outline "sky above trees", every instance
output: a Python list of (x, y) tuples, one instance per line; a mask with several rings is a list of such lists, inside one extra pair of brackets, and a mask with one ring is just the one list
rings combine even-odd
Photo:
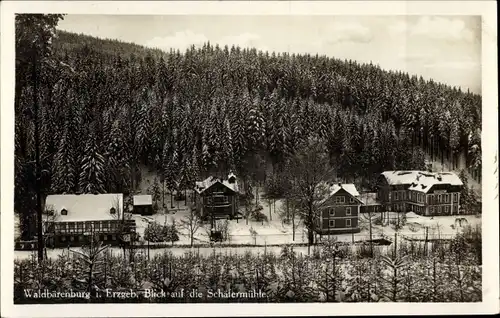
[(184, 15), (168, 16), (140, 15), (68, 15), (57, 27), (62, 30), (86, 34), (102, 38), (110, 38), (166, 50), (175, 49), (184, 50), (191, 45), (199, 46), (208, 41), (222, 45), (236, 45), (271, 51), (297, 53), (323, 54), (334, 57), (378, 64), (385, 69), (401, 70), (411, 74), (415, 74), (477, 93), (481, 93), (481, 19), (476, 16), (268, 16), (206, 16)]

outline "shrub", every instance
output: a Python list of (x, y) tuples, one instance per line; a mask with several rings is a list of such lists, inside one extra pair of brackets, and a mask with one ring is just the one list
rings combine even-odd
[(165, 241), (174, 242), (179, 241), (179, 237), (177, 228), (176, 228), (175, 224), (170, 224), (172, 225), (164, 225), (163, 228), (163, 233), (165, 240)]
[(263, 222), (263, 221), (267, 222), (268, 221), (268, 217), (260, 210), (254, 210), (251, 214), (251, 220), (259, 222)]
[(155, 223), (149, 223), (145, 230), (144, 235), (144, 240), (151, 242), (174, 242), (179, 240), (178, 232), (174, 225), (162, 225), (158, 223), (154, 222)]
[(155, 223), (149, 223), (144, 232), (144, 238), (146, 241), (153, 242), (164, 242), (165, 240), (163, 228), (163, 226), (158, 223), (154, 222)]

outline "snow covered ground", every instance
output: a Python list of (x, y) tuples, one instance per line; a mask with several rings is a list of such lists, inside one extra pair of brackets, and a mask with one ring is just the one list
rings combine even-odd
[[(476, 226), (477, 225), (481, 225), (481, 217), (477, 217), (474, 215), (469, 215), (437, 216), (431, 217), (421, 216), (411, 212), (406, 214), (406, 224), (397, 232), (400, 234), (407, 237), (417, 239), (425, 239), (426, 227), (428, 228), (428, 239), (437, 238), (450, 239), (465, 228), (466, 225)], [(391, 237), (393, 237), (396, 231), (394, 227), (389, 225), (377, 225), (372, 223), (372, 233), (378, 235), (382, 234)], [(364, 220), (362, 215), (360, 219), (363, 234), (364, 233), (369, 232), (369, 222)], [(390, 216), (391, 219), (397, 219), (397, 214), (393, 212)], [(466, 219), (466, 221), (459, 224), (457, 219)]]
[[(251, 244), (260, 245), (273, 244), (304, 243), (307, 239), (305, 234), (303, 225), (297, 220), (294, 240), (293, 234), (292, 225), (283, 224), (278, 214), (282, 201), (277, 201), (270, 206), (268, 200), (263, 200), (259, 203), (265, 208), (261, 211), (268, 217), (268, 222), (257, 222), (243, 219), (235, 220), (229, 220), (229, 238), (227, 243), (236, 244)], [(175, 221), (180, 234), (180, 240), (173, 245), (181, 245), (190, 244), (190, 238), (189, 231), (182, 227), (182, 221), (187, 219), (189, 212), (184, 201), (174, 201), (175, 209), (170, 209), (170, 193), (165, 196), (166, 210), (163, 210), (151, 216), (146, 216), (134, 215), (133, 217), (136, 221), (137, 231), (140, 236), (144, 238), (144, 232), (149, 222), (156, 222), (160, 224), (171, 224)], [(205, 224), (194, 234), (195, 242), (209, 243), (209, 239), (207, 234), (210, 229), (210, 224)], [(254, 238), (251, 233), (251, 228), (258, 233)]]

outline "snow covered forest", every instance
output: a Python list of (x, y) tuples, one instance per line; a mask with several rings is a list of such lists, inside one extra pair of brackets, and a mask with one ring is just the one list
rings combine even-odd
[[(140, 181), (139, 166), (144, 165), (158, 172), (170, 191), (190, 189), (194, 181), (210, 174), (221, 174), (232, 170), (247, 183), (257, 183), (283, 170), (284, 163), (294, 155), (302, 141), (314, 136), (323, 143), (334, 173), (339, 180), (357, 183), (370, 190), (376, 176), (384, 170), (407, 169), (425, 169), (425, 157), (448, 162), (456, 169), (466, 169), (480, 183), (481, 155), (481, 96), (413, 75), (380, 69), (377, 65), (338, 60), (332, 57), (260, 51), (236, 47), (222, 47), (208, 43), (199, 48), (192, 47), (183, 53), (177, 50), (165, 52), (122, 42), (56, 31), (59, 16), (49, 16), (39, 34), (46, 42), (39, 50), (41, 57), (35, 72), (30, 69), (30, 55), (22, 55), (28, 33), (40, 26), (25, 16), (16, 19), (17, 37), (15, 111), (15, 209), (21, 216), (21, 225), (30, 223), (35, 212), (37, 187), (43, 194), (78, 193), (132, 192)], [(37, 141), (40, 151), (41, 174), (37, 183), (35, 168)], [(32, 106), (35, 99), (39, 105), (36, 115)], [(23, 237), (32, 236), (23, 225)], [(36, 88), (33, 83), (35, 75), (39, 81)]]

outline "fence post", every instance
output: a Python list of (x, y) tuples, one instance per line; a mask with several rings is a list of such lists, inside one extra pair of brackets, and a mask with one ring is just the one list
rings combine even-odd
[(395, 232), (394, 237), (394, 259), (397, 255), (397, 232)]

